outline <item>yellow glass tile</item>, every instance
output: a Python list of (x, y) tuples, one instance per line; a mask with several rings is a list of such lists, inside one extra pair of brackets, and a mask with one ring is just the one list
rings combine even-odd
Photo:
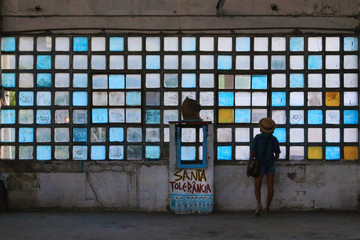
[(219, 109), (218, 118), (218, 122), (221, 123), (233, 123), (233, 109)]
[(326, 106), (339, 106), (340, 104), (340, 93), (338, 92), (326, 92)]
[(345, 146), (344, 149), (344, 160), (358, 160), (358, 147), (356, 146)]
[(308, 159), (321, 159), (323, 158), (322, 153), (322, 147), (320, 146), (309, 146), (308, 149)]

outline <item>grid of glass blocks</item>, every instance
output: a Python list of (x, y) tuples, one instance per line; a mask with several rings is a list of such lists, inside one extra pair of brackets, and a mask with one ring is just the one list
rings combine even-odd
[[(159, 36), (155, 35), (123, 36), (33, 36), (22, 35), (1, 37), (1, 80), (7, 96), (7, 105), (2, 107), (0, 114), (1, 121), (0, 132), (0, 160), (159, 160), (168, 158), (169, 122), (181, 120), (181, 104), (186, 97), (197, 100), (202, 106), (200, 117), (215, 124), (215, 155), (217, 160), (234, 161), (249, 159), (249, 142), (259, 132), (258, 121), (264, 117), (272, 117), (278, 125), (275, 134), (281, 145), (281, 159), (296, 160), (358, 160), (358, 90), (358, 38), (353, 36), (202, 36)], [(199, 137), (190, 131), (185, 137), (190, 139)]]

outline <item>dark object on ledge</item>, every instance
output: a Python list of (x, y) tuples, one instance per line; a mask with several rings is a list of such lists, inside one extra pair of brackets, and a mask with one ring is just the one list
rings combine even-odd
[(187, 97), (183, 102), (182, 107), (183, 120), (201, 120), (199, 114), (199, 113), (201, 109), (201, 105), (194, 100)]

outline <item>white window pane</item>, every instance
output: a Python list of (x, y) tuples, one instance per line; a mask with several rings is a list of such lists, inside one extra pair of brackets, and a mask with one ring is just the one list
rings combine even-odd
[(128, 37), (128, 51), (141, 51), (142, 49), (142, 38), (140, 37)]
[(275, 122), (277, 124), (286, 124), (286, 111), (284, 110), (273, 110), (272, 113), (272, 118)]
[(67, 37), (56, 37), (55, 40), (55, 50), (58, 51), (69, 51), (69, 38)]
[(249, 142), (250, 140), (250, 129), (248, 128), (236, 128), (235, 131), (235, 141), (238, 142)]
[(218, 40), (218, 51), (232, 51), (232, 38), (230, 37), (219, 37)]
[(326, 58), (326, 69), (339, 69), (340, 67), (340, 56), (338, 55), (327, 55)]
[(32, 37), (20, 37), (19, 40), (19, 50), (22, 51), (33, 51), (34, 43), (34, 38)]
[(311, 88), (322, 88), (322, 74), (308, 74), (308, 87)]
[(176, 37), (164, 37), (164, 51), (178, 51), (178, 38)]
[(268, 69), (268, 56), (261, 56), (257, 55), (259, 56), (254, 56), (254, 69), (257, 70), (263, 70)]
[(325, 131), (326, 138), (326, 142), (340, 142), (340, 129), (338, 128), (327, 128)]
[(272, 37), (272, 51), (285, 51), (286, 49), (286, 38), (284, 37)]
[(309, 37), (308, 40), (308, 50), (311, 51), (315, 51), (317, 52), (322, 51), (322, 38), (320, 37)]
[(322, 139), (322, 128), (308, 128), (308, 142), (320, 142), (324, 141)]
[(249, 160), (250, 154), (250, 150), (249, 146), (236, 146), (236, 151), (235, 156), (236, 160)]
[(250, 101), (251, 97), (250, 92), (236, 92), (235, 95), (235, 105), (238, 106), (250, 106)]
[(91, 40), (91, 50), (94, 51), (105, 51), (106, 49), (106, 38), (104, 37), (92, 37)]
[(200, 51), (213, 51), (214, 49), (214, 38), (212, 37), (200, 37)]
[(290, 69), (295, 70), (299, 70), (304, 69), (304, 56), (296, 56), (292, 55), (291, 57), (290, 55)]
[(250, 68), (250, 56), (236, 56), (236, 69), (241, 70), (249, 70)]
[(358, 74), (356, 73), (347, 73), (349, 74), (344, 74), (344, 87), (347, 88), (357, 88), (358, 86)]
[(218, 128), (217, 131), (217, 141), (220, 142), (232, 142), (232, 129), (230, 128)]
[(345, 55), (344, 58), (344, 69), (358, 69), (358, 56), (356, 55)]
[(291, 146), (290, 149), (290, 160), (294, 160), (296, 161), (300, 160), (304, 160), (304, 147), (300, 146)]
[(339, 88), (340, 86), (340, 75), (338, 74), (326, 74), (326, 88)]
[(340, 49), (340, 38), (338, 37), (326, 37), (326, 51), (339, 51)]
[(304, 129), (302, 128), (290, 128), (290, 142), (295, 143), (293, 142), (300, 143), (304, 142)]
[(285, 88), (286, 86), (286, 75), (284, 74), (272, 74), (272, 87), (275, 88)]
[(252, 95), (252, 106), (266, 106), (267, 104), (267, 93), (265, 92), (253, 92)]
[(268, 51), (268, 38), (266, 37), (255, 37), (254, 40), (254, 51)]
[(358, 92), (344, 92), (344, 106), (358, 106)]
[(358, 129), (356, 128), (344, 128), (344, 142), (358, 142)]

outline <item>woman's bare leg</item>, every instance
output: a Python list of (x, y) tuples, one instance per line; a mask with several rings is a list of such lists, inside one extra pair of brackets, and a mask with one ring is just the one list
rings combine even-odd
[(258, 209), (261, 209), (262, 208), (261, 199), (261, 188), (262, 184), (263, 176), (259, 176), (255, 178), (255, 196), (257, 201), (258, 207)]
[(265, 213), (269, 213), (270, 206), (273, 199), (274, 191), (274, 174), (268, 174), (267, 176), (266, 174), (267, 182), (267, 188), (268, 192), (267, 197), (267, 201)]

